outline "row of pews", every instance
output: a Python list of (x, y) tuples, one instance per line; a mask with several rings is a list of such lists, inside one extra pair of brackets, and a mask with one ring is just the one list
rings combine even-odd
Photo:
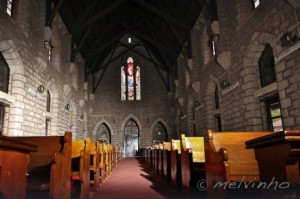
[(72, 133), (66, 131), (64, 136), (48, 136), (12, 137), (0, 136), (0, 198), (11, 199), (39, 198), (66, 199), (75, 198), (86, 199), (90, 199), (90, 192), (97, 191), (100, 184), (104, 182), (121, 160), (122, 156), (120, 148), (110, 144), (106, 144), (99, 141), (94, 142), (88, 137), (84, 140), (72, 140)]
[[(177, 189), (183, 191), (200, 196), (204, 194), (207, 198), (230, 198), (230, 194), (234, 192), (245, 193), (250, 190), (257, 193), (259, 197), (270, 197), (263, 195), (271, 193), (277, 195), (271, 198), (295, 198), (299, 197), (300, 173), (300, 131), (296, 130), (277, 132), (214, 132), (209, 129), (203, 137), (186, 137), (183, 133), (180, 139), (154, 145), (143, 149), (143, 156), (146, 162)], [(208, 137), (205, 141), (204, 137)]]

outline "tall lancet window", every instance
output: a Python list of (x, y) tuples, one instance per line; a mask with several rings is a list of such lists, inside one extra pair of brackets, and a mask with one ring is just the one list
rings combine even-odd
[(139, 66), (135, 66), (132, 57), (129, 57), (127, 60), (127, 65), (121, 67), (121, 100), (141, 100), (141, 94), (140, 75), (140, 68)]

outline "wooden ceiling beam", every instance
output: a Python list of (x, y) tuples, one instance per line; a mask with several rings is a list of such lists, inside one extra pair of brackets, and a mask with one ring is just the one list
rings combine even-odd
[(88, 20), (87, 20), (83, 23), (77, 23), (74, 27), (72, 31), (72, 33), (76, 33), (81, 31), (85, 28), (94, 24), (96, 21), (109, 14), (117, 8), (124, 4), (124, 3), (128, 1), (129, 0), (119, 0), (112, 3), (107, 7), (100, 11)]
[[(93, 93), (95, 93), (104, 75), (108, 67), (108, 66), (107, 64), (103, 71), (98, 80), (96, 86), (94, 80), (93, 82)], [(112, 58), (112, 57), (114, 54), (116, 50), (116, 45), (111, 53), (110, 57), (109, 58), (109, 62)]]
[(155, 62), (148, 57), (134, 49), (135, 48), (131, 48), (127, 45), (121, 42), (120, 43), (120, 44), (130, 50), (144, 58), (146, 60), (158, 66), (162, 69), (166, 71), (166, 72), (170, 72), (169, 68), (161, 65)]
[(152, 61), (152, 62), (154, 65), (159, 75), (162, 80), (162, 81), (165, 86), (168, 92), (170, 90), (170, 86), (169, 86), (168, 82), (166, 82), (161, 72), (158, 67), (158, 66), (154, 61), (154, 60), (148, 49), (145, 49), (148, 55)]
[(168, 21), (177, 26), (177, 27), (186, 31), (190, 31), (192, 27), (191, 27), (187, 25), (182, 21), (180, 21), (176, 19), (172, 16), (167, 13), (164, 12), (160, 10), (156, 7), (150, 4), (146, 1), (137, 0), (133, 0), (134, 3), (145, 9), (162, 18), (167, 21)]
[[(117, 56), (113, 58), (108, 62), (101, 66), (97, 68), (97, 71), (91, 71), (93, 72), (97, 72), (105, 67), (114, 61), (122, 55), (131, 50), (137, 46), (138, 46), (141, 44), (139, 43), (132, 45), (128, 48), (126, 48), (127, 50), (121, 53)], [(121, 45), (123, 45), (119, 43), (121, 42), (119, 42), (117, 46), (117, 48), (119, 44)]]
[(59, 0), (58, 4), (56, 5), (55, 6), (51, 12), (51, 15), (50, 15), (48, 19), (47, 17), (46, 26), (51, 26), (51, 24), (54, 18), (58, 11), (64, 0)]
[(159, 49), (164, 51), (165, 53), (170, 55), (171, 56), (175, 56), (176, 54), (173, 50), (172, 48), (169, 48), (162, 45), (160, 44), (162, 43), (158, 42), (155, 40), (143, 35), (144, 34), (141, 34), (137, 31), (133, 29), (129, 29), (129, 33), (143, 41), (143, 43), (147, 42), (148, 43), (153, 46), (154, 46)]

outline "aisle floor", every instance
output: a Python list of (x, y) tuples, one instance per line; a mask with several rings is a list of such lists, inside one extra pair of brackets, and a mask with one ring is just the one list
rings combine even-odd
[(189, 198), (181, 192), (178, 191), (169, 184), (166, 179), (163, 178), (150, 168), (138, 158), (133, 157), (131, 158), (124, 158), (118, 166), (114, 170), (107, 180), (101, 184), (98, 192), (94, 194), (93, 199), (157, 199), (178, 199)]

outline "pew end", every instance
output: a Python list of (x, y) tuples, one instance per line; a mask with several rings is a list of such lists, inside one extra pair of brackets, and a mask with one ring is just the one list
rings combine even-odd
[(77, 184), (79, 180), (80, 188), (80, 199), (89, 199), (90, 183), (90, 149), (91, 139), (87, 136), (85, 140), (73, 140), (72, 143), (72, 173), (72, 182)]
[(64, 136), (40, 136), (20, 137), (20, 139), (32, 142), (38, 145), (38, 151), (30, 154), (30, 161), (28, 166), (27, 189), (27, 195), (33, 194), (45, 192), (48, 197), (56, 199), (63, 198), (70, 198), (71, 190), (71, 146), (72, 134), (69, 132), (65, 132)]
[(205, 159), (204, 142), (204, 138), (202, 137), (186, 137), (183, 133), (181, 136), (181, 164), (182, 182), (182, 186), (183, 190), (192, 192), (196, 192), (197, 190), (197, 182), (202, 179), (205, 179)]
[(170, 161), (171, 161), (170, 176), (171, 185), (176, 188), (180, 189), (182, 184), (181, 175), (181, 153), (180, 140), (178, 140), (172, 139), (171, 142)]

